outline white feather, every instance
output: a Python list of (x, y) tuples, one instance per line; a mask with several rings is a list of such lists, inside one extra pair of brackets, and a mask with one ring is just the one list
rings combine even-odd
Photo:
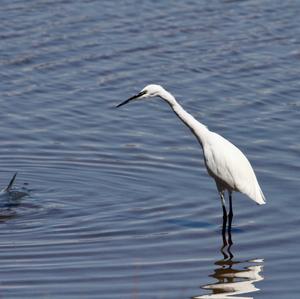
[(256, 176), (250, 163), (246, 157), (235, 145), (216, 133), (208, 131), (209, 132), (203, 146), (205, 162), (208, 172), (215, 180), (218, 186), (220, 186), (222, 190), (218, 191), (223, 191), (227, 189), (231, 191), (238, 191), (248, 196), (258, 204), (265, 204), (265, 198), (258, 183)]

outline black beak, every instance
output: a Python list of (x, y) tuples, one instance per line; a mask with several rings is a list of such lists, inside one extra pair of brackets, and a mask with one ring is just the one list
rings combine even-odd
[(130, 101), (135, 99), (138, 98), (146, 93), (146, 91), (143, 91), (139, 93), (138, 94), (133, 96), (121, 103), (116, 106), (116, 108), (118, 108), (130, 102)]

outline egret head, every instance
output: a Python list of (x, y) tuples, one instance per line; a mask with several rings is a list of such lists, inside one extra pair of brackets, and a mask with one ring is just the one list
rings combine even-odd
[(157, 96), (161, 97), (165, 90), (160, 85), (150, 84), (145, 87), (137, 94), (131, 97), (125, 101), (116, 106), (117, 108), (126, 104), (133, 100), (139, 100), (145, 98), (151, 97), (155, 97)]

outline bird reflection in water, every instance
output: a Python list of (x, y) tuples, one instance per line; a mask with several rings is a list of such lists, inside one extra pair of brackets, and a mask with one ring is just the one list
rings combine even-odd
[(253, 292), (260, 290), (253, 284), (264, 279), (261, 273), (263, 269), (263, 259), (258, 259), (242, 261), (235, 261), (231, 248), (233, 244), (231, 234), (231, 230), (228, 230), (227, 235), (223, 224), (222, 236), (223, 244), (220, 250), (223, 256), (223, 259), (216, 262), (217, 267), (211, 277), (215, 278), (217, 282), (205, 285), (200, 288), (213, 292), (210, 294), (192, 297), (195, 299), (199, 298), (203, 299), (205, 298), (226, 299), (254, 299), (251, 297), (237, 296)]

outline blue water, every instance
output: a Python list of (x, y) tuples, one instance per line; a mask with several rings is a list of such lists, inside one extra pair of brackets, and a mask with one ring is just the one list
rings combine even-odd
[[(128, 299), (209, 298), (299, 298), (300, 220), (299, 216), (300, 146), (300, 29), (299, 25), (300, 5), (298, 1), (263, 0), (233, 1), (141, 1), (52, 0), (35, 1), (2, 0), (0, 11), (0, 103), (1, 111), (0, 184), (4, 187), (16, 170), (18, 174), (14, 191), (27, 194), (21, 198), (3, 199), (0, 208), (0, 297), (5, 298), (124, 298)], [(258, 206), (241, 194), (234, 194), (235, 215), (232, 232), (233, 246), (224, 250), (234, 255), (230, 261), (224, 254), (221, 230), (222, 210), (214, 182), (207, 176), (200, 147), (195, 139), (163, 102), (154, 99), (114, 109), (115, 105), (136, 93), (149, 83), (161, 84), (173, 94), (183, 106), (199, 120), (237, 145), (251, 161), (267, 200), (267, 206)]]

